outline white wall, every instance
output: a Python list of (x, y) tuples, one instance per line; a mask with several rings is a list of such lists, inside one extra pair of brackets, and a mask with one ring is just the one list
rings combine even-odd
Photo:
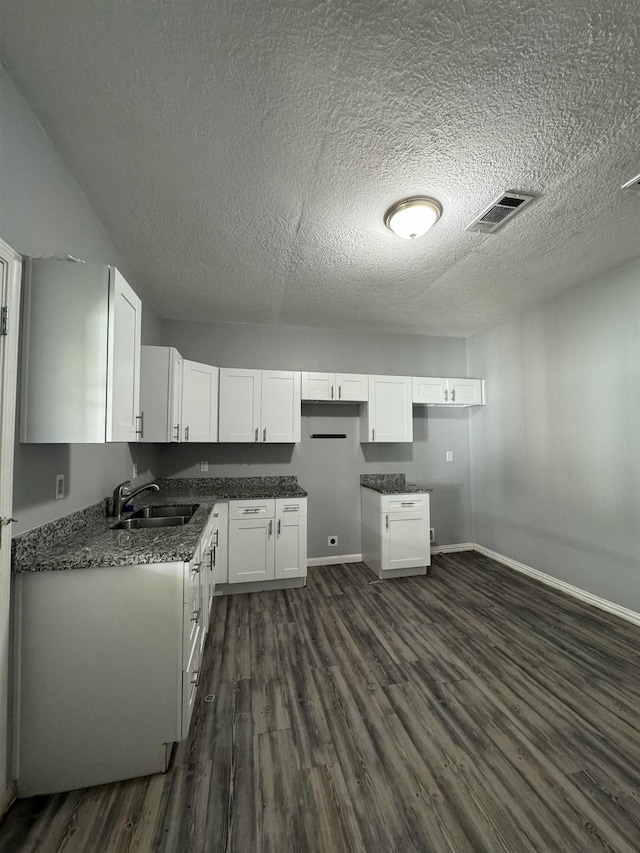
[[(89, 203), (62, 162), (25, 101), (18, 92), (4, 69), (0, 65), (0, 236), (20, 254), (38, 256), (71, 254), (89, 261), (114, 264), (123, 270), (133, 287), (138, 289), (131, 271), (113, 246)], [(139, 462), (139, 478), (151, 476), (156, 460), (155, 448), (126, 445), (23, 445), (16, 443), (14, 482), (14, 515), (19, 519), (12, 532), (16, 534), (94, 503), (110, 492), (116, 483), (132, 476), (132, 458)], [(159, 319), (146, 299), (143, 314), (143, 335), (146, 343), (155, 343), (159, 340), (160, 328)], [(54, 501), (55, 475), (64, 473), (68, 490), (65, 499)]]
[[(161, 451), (162, 476), (200, 476), (199, 461), (209, 461), (209, 476), (295, 475), (308, 493), (308, 548), (310, 558), (361, 552), (359, 474), (404, 472), (410, 481), (433, 487), (432, 520), (438, 544), (468, 541), (471, 533), (468, 428), (469, 410), (415, 407), (413, 444), (359, 444), (359, 407), (354, 405), (303, 404), (302, 443), (295, 445), (169, 445)], [(175, 346), (186, 358), (222, 366), (396, 374), (465, 376), (466, 367), (466, 347), (463, 339), (362, 333), (304, 328), (233, 324), (213, 324), (163, 320), (162, 344)], [(319, 440), (309, 438), (312, 432), (346, 433), (347, 440)], [(334, 534), (339, 536), (338, 549), (327, 547), (327, 537)], [(445, 450), (454, 450), (454, 463), (445, 463)]]
[(640, 260), (602, 278), (589, 282), (533, 309), (519, 319), (470, 338), (467, 342), (469, 371), (487, 379), (487, 406), (476, 411), (470, 420), (472, 499), (475, 542), (632, 610), (640, 611)]

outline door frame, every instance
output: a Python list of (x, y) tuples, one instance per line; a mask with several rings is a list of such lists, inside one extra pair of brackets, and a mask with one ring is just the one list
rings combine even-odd
[[(15, 418), (17, 387), (20, 292), (22, 272), (22, 257), (0, 238), (0, 258), (4, 263), (6, 274), (0, 277), (0, 305), (7, 308), (7, 331), (0, 338), (0, 519), (11, 519), (13, 504), (13, 467), (15, 436)], [(9, 758), (9, 687), (11, 570), (10, 523), (0, 527), (4, 543), (9, 543), (9, 547), (0, 548), (0, 812), (0, 816), (6, 811), (15, 797), (15, 783), (11, 778)]]

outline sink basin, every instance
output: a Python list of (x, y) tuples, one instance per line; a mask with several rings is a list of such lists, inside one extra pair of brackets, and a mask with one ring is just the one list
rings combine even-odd
[(182, 526), (190, 519), (180, 516), (170, 516), (168, 517), (134, 517), (120, 521), (110, 528), (116, 530), (130, 530), (150, 528), (158, 528)]
[(132, 515), (132, 519), (157, 519), (177, 517), (181, 517), (188, 521), (199, 507), (199, 504), (189, 504), (187, 505), (160, 505), (143, 507), (135, 511)]

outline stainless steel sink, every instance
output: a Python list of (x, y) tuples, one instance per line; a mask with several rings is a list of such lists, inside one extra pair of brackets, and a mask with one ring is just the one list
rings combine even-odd
[(186, 520), (190, 519), (200, 505), (197, 504), (190, 504), (186, 505), (159, 505), (143, 507), (137, 510), (132, 514), (132, 518), (149, 519), (157, 519), (177, 517), (182, 517)]
[(160, 528), (182, 526), (187, 523), (189, 519), (182, 516), (171, 516), (169, 517), (158, 517), (154, 518), (140, 517), (134, 517), (120, 521), (110, 528), (116, 530), (130, 530), (150, 528)]

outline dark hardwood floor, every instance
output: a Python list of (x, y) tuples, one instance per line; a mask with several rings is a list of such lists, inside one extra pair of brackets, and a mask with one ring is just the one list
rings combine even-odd
[(361, 564), (310, 569), (307, 589), (216, 598), (203, 678), (189, 741), (178, 745), (167, 775), (17, 802), (0, 828), (0, 851), (87, 853), (141, 851), (229, 853), (435, 853), (442, 851), (556, 851), (636, 853), (640, 848), (640, 629), (515, 573), (473, 552), (436, 556), (429, 577), (380, 582)]

